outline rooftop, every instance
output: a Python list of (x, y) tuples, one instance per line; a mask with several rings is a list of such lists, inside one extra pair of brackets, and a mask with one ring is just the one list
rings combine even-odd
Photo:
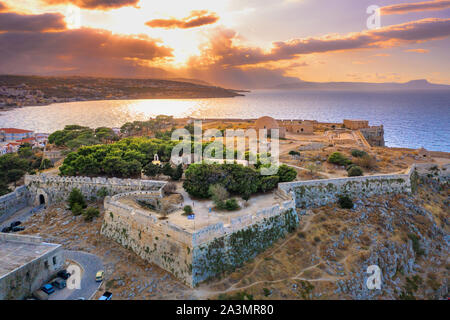
[(0, 128), (0, 132), (7, 133), (14, 133), (18, 134), (23, 133), (32, 133), (33, 131), (21, 129), (13, 128)]
[(42, 238), (31, 236), (0, 233), (0, 278), (18, 268), (58, 248), (61, 245), (43, 242)]

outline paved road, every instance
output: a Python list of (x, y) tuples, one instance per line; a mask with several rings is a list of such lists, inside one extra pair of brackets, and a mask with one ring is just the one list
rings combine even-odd
[(64, 253), (66, 260), (72, 260), (82, 268), (81, 289), (72, 289), (66, 288), (62, 290), (57, 290), (54, 294), (50, 295), (49, 300), (75, 300), (81, 297), (88, 301), (97, 291), (101, 283), (95, 281), (95, 275), (100, 270), (105, 270), (101, 259), (97, 256), (92, 254), (79, 251), (73, 251), (65, 250)]

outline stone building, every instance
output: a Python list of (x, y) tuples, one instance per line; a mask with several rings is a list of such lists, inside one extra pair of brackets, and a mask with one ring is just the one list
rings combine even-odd
[(259, 118), (255, 121), (255, 129), (259, 132), (260, 129), (267, 129), (269, 135), (271, 129), (278, 129), (279, 131), (279, 137), (281, 138), (285, 138), (286, 130), (285, 128), (279, 126), (278, 122), (273, 118), (268, 116), (264, 116)]
[(344, 126), (349, 129), (354, 130), (360, 129), (363, 128), (368, 128), (369, 126), (369, 121), (367, 120), (354, 120), (344, 119), (343, 122)]
[(381, 126), (372, 126), (365, 128), (363, 128), (359, 129), (359, 130), (371, 146), (381, 146), (381, 147), (385, 146), (384, 135), (384, 130), (383, 125), (379, 125)]
[(25, 298), (41, 287), (43, 283), (56, 274), (64, 265), (63, 251), (61, 245), (43, 242), (42, 238), (32, 236), (0, 233), (0, 300), (16, 300)]
[(314, 121), (304, 120), (280, 120), (279, 123), (281, 127), (285, 128), (286, 132), (292, 133), (295, 134), (313, 134), (314, 130)]

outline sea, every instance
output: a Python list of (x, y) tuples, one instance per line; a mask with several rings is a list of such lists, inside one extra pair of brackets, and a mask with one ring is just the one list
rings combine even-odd
[(227, 98), (192, 99), (111, 100), (60, 103), (44, 106), (23, 107), (0, 113), (0, 127), (14, 127), (49, 133), (62, 128), (69, 124), (78, 124), (94, 128), (102, 126), (119, 127), (126, 122), (137, 120), (144, 120), (160, 114), (171, 115), (178, 117), (191, 116), (199, 118), (255, 118), (268, 115), (278, 119), (297, 119), (316, 120), (324, 122), (340, 122), (344, 119), (368, 119), (370, 125), (384, 125), (386, 146), (393, 147), (418, 148), (423, 147), (429, 150), (450, 152), (450, 91), (435, 90), (431, 91), (390, 91), (386, 92), (338, 91), (270, 90), (254, 90), (241, 97)]

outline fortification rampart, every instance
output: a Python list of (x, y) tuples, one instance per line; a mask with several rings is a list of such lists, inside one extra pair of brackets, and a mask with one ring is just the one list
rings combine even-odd
[(353, 198), (366, 197), (377, 195), (393, 193), (409, 193), (412, 191), (411, 186), (412, 177), (415, 172), (415, 164), (404, 174), (388, 174), (369, 176), (341, 178), (318, 180), (299, 181), (279, 184), (279, 188), (287, 192), (294, 192), (294, 196), (296, 207), (301, 208), (308, 208), (321, 206), (336, 202), (338, 199), (339, 195), (345, 194)]
[[(121, 197), (131, 197), (138, 198), (159, 196), (157, 192), (136, 191), (120, 194), (110, 197), (106, 197), (104, 202), (105, 212), (101, 233), (115, 240), (125, 247), (129, 248), (144, 259), (157, 265), (167, 270), (187, 285), (194, 286), (198, 283), (223, 271), (226, 265), (227, 270), (240, 264), (254, 256), (288, 231), (297, 225), (298, 220), (293, 201), (286, 201), (280, 205), (260, 210), (253, 214), (244, 215), (234, 219), (227, 226), (220, 222), (193, 232), (185, 229), (166, 220), (160, 220), (149, 211), (137, 209), (120, 202)], [(258, 241), (245, 241), (240, 238), (247, 235), (247, 230), (260, 230), (266, 236)], [(211, 251), (217, 241), (229, 244), (223, 247), (218, 257), (206, 253)], [(237, 244), (236, 239), (247, 249), (244, 256), (236, 256), (233, 252)], [(216, 258), (223, 259), (219, 264)]]
[(87, 199), (95, 199), (99, 190), (103, 189), (107, 191), (109, 195), (113, 195), (126, 192), (141, 190), (162, 192), (162, 189), (167, 182), (163, 181), (143, 180), (94, 177), (63, 177), (52, 175), (39, 174), (41, 175), (29, 175), (25, 176), (25, 184), (32, 195), (33, 196), (31, 200), (32, 204), (37, 205), (43, 202), (48, 205), (49, 204), (66, 200), (73, 188), (78, 188)]

